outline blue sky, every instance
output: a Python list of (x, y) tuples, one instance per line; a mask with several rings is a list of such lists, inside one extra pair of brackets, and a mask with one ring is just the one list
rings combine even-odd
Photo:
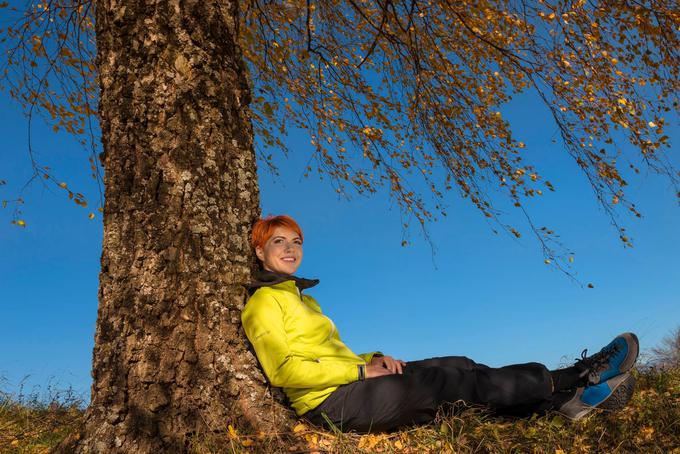
[[(537, 360), (553, 367), (570, 362), (585, 347), (594, 352), (622, 330), (638, 333), (643, 348), (649, 348), (680, 323), (680, 241), (680, 210), (670, 183), (647, 173), (631, 181), (630, 193), (645, 216), (642, 220), (623, 217), (636, 247), (625, 250), (582, 175), (553, 139), (556, 130), (543, 116), (544, 109), (528, 96), (506, 107), (507, 116), (514, 122), (516, 138), (528, 144), (528, 153), (537, 158), (537, 169), (559, 189), (531, 205), (538, 224), (554, 227), (566, 245), (575, 252), (575, 270), (582, 281), (594, 283), (595, 289), (583, 288), (544, 263), (538, 245), (527, 232), (519, 241), (506, 234), (495, 235), (476, 209), (452, 192), (447, 199), (449, 216), (428, 226), (435, 253), (416, 228), (408, 232), (411, 245), (403, 248), (400, 212), (384, 193), (370, 198), (356, 196), (349, 202), (338, 197), (331, 186), (317, 177), (301, 177), (313, 148), (302, 134), (292, 134), (288, 139), (292, 152), (288, 159), (278, 159), (280, 177), (260, 171), (263, 214), (292, 214), (305, 232), (305, 257), (298, 275), (322, 279), (319, 286), (309, 291), (336, 323), (345, 342), (357, 352), (377, 349), (406, 360), (445, 355), (464, 355), (493, 366)], [(87, 216), (92, 209), (77, 207), (62, 191), (36, 183), (24, 190), (26, 229), (10, 225), (11, 210), (0, 210), (0, 379), (0, 389), (16, 392), (22, 382), (25, 388), (71, 387), (85, 398), (89, 396), (91, 355), (97, 308), (97, 290), (102, 231), (100, 215), (90, 221)], [(73, 188), (85, 193), (95, 205), (97, 189), (89, 176), (87, 156), (70, 136), (54, 133), (38, 120), (34, 123), (33, 140), (39, 159)], [(8, 181), (0, 189), (0, 199), (14, 198), (30, 175), (26, 121), (19, 108), (2, 93), (0, 100), (0, 132), (4, 140), (0, 152), (0, 178)], [(677, 127), (669, 134), (676, 144), (680, 138)]]

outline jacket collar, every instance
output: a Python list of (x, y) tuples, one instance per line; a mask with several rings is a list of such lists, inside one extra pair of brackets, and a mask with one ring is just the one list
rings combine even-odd
[(273, 272), (265, 270), (260, 270), (254, 274), (254, 281), (246, 285), (250, 294), (254, 293), (259, 287), (271, 286), (288, 281), (293, 281), (300, 292), (308, 288), (311, 288), (319, 283), (319, 279), (310, 279), (300, 278), (289, 274)]

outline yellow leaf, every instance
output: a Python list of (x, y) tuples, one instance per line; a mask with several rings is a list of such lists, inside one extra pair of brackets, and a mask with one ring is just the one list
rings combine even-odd
[(618, 103), (625, 106), (626, 104), (627, 106), (627, 100), (624, 98), (620, 98), (619, 100), (618, 98)]
[(403, 445), (400, 440), (396, 440), (394, 444), (395, 448), (400, 450), (403, 449)]
[(301, 423), (298, 423), (293, 429), (294, 432), (297, 433), (307, 430), (307, 428), (305, 424)]
[(556, 449), (555, 452), (555, 454), (565, 454), (565, 451), (561, 449)]
[(26, 227), (26, 222), (23, 220), (17, 220), (16, 222), (16, 226), (17, 225), (21, 227)]
[(306, 435), (305, 437), (307, 441), (309, 446), (312, 448), (316, 448), (318, 445), (318, 435), (316, 434), (312, 434), (310, 435)]
[(650, 128), (654, 128), (657, 127), (657, 124), (651, 121), (649, 123), (648, 121), (648, 125)]
[(378, 444), (382, 441), (386, 439), (386, 435), (379, 435), (369, 434), (363, 436), (360, 438), (359, 447), (362, 447), (366, 449), (371, 450)]
[(67, 188), (67, 184), (64, 182), (60, 182), (58, 186), (65, 189)]
[(247, 440), (243, 440), (241, 443), (244, 447), (248, 447), (254, 444), (252, 440), (246, 439)]
[(238, 435), (236, 430), (230, 423), (228, 426), (229, 437), (232, 439), (238, 439)]
[(94, 219), (95, 216), (94, 213), (90, 212), (92, 213), (89, 213), (88, 218), (90, 219)]
[(544, 262), (546, 264), (550, 264), (551, 262), (551, 260), (549, 259), (545, 259)]
[(646, 439), (650, 439), (653, 434), (654, 434), (655, 430), (653, 427), (642, 427), (640, 430), (640, 431)]

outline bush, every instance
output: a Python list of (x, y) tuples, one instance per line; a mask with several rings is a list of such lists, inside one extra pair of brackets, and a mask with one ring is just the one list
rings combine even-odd
[(675, 368), (680, 367), (680, 326), (665, 337), (663, 339), (660, 346), (651, 349), (652, 354), (652, 358), (651, 362), (653, 366), (664, 368)]

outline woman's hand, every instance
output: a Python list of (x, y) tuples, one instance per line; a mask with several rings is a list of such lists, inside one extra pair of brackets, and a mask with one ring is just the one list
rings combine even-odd
[(367, 379), (374, 378), (387, 375), (392, 375), (393, 372), (386, 368), (379, 365), (376, 365), (372, 363), (366, 366), (365, 373), (365, 378)]
[(397, 360), (390, 356), (374, 356), (371, 360), (370, 364), (367, 367), (367, 378), (372, 378), (369, 374), (369, 369), (374, 367), (387, 370), (390, 373), (382, 373), (379, 375), (374, 375), (377, 376), (393, 374), (403, 374), (403, 367), (405, 366), (405, 362), (401, 360)]

